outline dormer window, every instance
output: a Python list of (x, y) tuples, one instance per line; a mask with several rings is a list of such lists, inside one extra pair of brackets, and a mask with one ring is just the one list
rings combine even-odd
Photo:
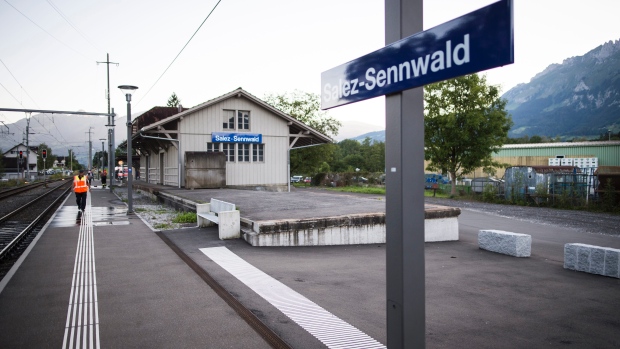
[(237, 130), (239, 131), (250, 130), (250, 111), (244, 110), (223, 110), (223, 130)]

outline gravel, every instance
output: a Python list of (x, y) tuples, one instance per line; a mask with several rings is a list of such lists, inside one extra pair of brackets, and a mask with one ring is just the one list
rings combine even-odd
[(524, 221), (559, 226), (587, 233), (610, 235), (620, 237), (620, 215), (576, 210), (571, 210), (523, 206), (498, 204), (494, 204), (475, 201), (469, 201), (428, 197), (424, 199), (426, 203), (462, 208), (460, 209), (481, 212), (482, 212)]
[[(191, 227), (195, 227), (197, 223), (173, 223), (172, 221), (180, 212), (169, 206), (161, 204), (140, 190), (134, 190), (132, 197), (133, 208), (134, 212), (151, 225), (153, 228), (161, 230), (174, 230)], [(114, 192), (122, 201), (127, 202), (127, 190), (115, 188)]]

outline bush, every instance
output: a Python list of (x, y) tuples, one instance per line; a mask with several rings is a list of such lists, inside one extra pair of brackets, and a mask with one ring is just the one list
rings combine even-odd
[(487, 184), (483, 189), (482, 196), (483, 201), (486, 202), (496, 202), (498, 189), (496, 185), (491, 184)]
[(176, 215), (172, 220), (173, 223), (196, 223), (197, 221), (197, 216), (195, 212), (180, 212), (176, 214)]

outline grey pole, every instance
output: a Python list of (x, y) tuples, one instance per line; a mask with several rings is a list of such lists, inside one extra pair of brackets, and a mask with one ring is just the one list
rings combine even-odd
[[(98, 139), (102, 141), (102, 150), (100, 158), (101, 160), (101, 167), (99, 172), (101, 177), (102, 170), (103, 171), (105, 168), (105, 159), (104, 154), (105, 150), (104, 143), (106, 139), (104, 138), (100, 139)], [(99, 177), (100, 179), (102, 178), (100, 177)]]
[(132, 134), (131, 111), (131, 95), (134, 90), (138, 89), (138, 87), (129, 85), (122, 85), (117, 88), (122, 90), (126, 95), (127, 107), (127, 150), (128, 182), (128, 214), (133, 214), (132, 189), (132, 179), (133, 175), (132, 166)]
[[(424, 199), (423, 184), (424, 178), (424, 133), (423, 88), (421, 87), (386, 96), (386, 241), (387, 348), (425, 348), (425, 308)], [(389, 44), (423, 30), (423, 0), (385, 0), (385, 44)]]
[(132, 155), (131, 132), (132, 125), (131, 122), (131, 94), (126, 94), (127, 104), (127, 159), (128, 173), (127, 177), (128, 181), (128, 214), (133, 213), (132, 192), (132, 179), (133, 175), (132, 170)]
[(111, 166), (109, 175), (110, 179), (110, 192), (112, 192), (112, 186), (114, 183), (115, 177), (113, 173), (116, 165), (115, 158), (115, 142), (114, 125), (115, 127), (114, 121), (115, 115), (113, 107), (112, 110), (112, 114), (108, 117), (110, 118), (108, 126), (110, 126), (109, 131), (109, 136), (110, 140), (109, 145), (109, 155), (110, 159), (109, 163), (109, 167)]

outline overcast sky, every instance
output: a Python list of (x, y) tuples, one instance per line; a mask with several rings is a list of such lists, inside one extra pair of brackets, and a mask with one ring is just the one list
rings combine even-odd
[[(126, 84), (140, 87), (133, 97), (132, 108), (134, 112), (147, 110), (154, 106), (164, 106), (173, 91), (179, 96), (184, 107), (191, 107), (241, 87), (260, 98), (272, 93), (279, 94), (295, 89), (320, 94), (320, 76), (322, 72), (380, 48), (384, 46), (384, 2), (380, 0), (222, 0), (189, 44), (163, 76), (164, 72), (215, 6), (218, 0), (182, 0), (172, 1), (150, 0), (0, 0), (0, 107), (74, 111), (107, 112), (105, 93), (107, 83), (106, 64), (96, 64), (106, 60), (106, 52), (117, 65), (109, 65), (112, 106), (123, 119), (126, 115), (125, 99), (116, 86)], [(519, 83), (523, 83), (552, 63), (561, 63), (565, 58), (583, 54), (607, 41), (620, 39), (620, 0), (514, 0), (515, 64), (486, 72), (489, 83), (501, 86), (504, 93)], [(494, 2), (490, 0), (426, 0), (424, 6), (424, 28), (430, 28)], [(340, 120), (354, 120), (384, 127), (384, 97), (374, 99), (330, 110), (329, 114)], [(24, 117), (24, 113), (0, 112), (0, 120), (9, 123)], [(106, 132), (102, 125), (101, 136)]]

